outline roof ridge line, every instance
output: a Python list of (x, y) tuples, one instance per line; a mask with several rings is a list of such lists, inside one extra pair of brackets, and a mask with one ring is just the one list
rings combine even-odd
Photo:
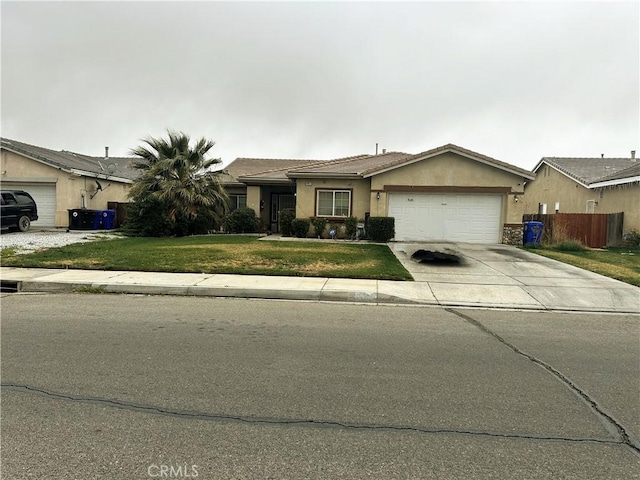
[(301, 169), (312, 168), (319, 165), (335, 165), (341, 163), (347, 162), (352, 160), (375, 156), (376, 155), (364, 154), (357, 155), (328, 160), (322, 160), (309, 165), (294, 168), (290, 170), (293, 172), (299, 171)]

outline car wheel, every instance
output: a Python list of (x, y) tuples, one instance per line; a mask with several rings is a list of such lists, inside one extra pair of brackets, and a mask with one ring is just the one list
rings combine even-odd
[(26, 232), (29, 230), (30, 226), (30, 221), (29, 217), (25, 216), (21, 216), (23, 217), (20, 217), (18, 223), (18, 227), (21, 232)]

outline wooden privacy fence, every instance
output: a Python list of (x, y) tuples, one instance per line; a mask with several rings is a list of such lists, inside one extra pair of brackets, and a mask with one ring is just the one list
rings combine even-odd
[(107, 209), (111, 209), (116, 211), (114, 222), (114, 228), (119, 228), (126, 219), (127, 217), (127, 209), (128, 203), (116, 202), (108, 202)]
[(533, 221), (538, 221), (544, 224), (542, 243), (557, 243), (569, 240), (577, 241), (591, 248), (600, 248), (606, 246), (614, 246), (622, 244), (623, 238), (623, 212), (606, 214), (566, 213), (544, 214), (525, 214), (522, 222)]

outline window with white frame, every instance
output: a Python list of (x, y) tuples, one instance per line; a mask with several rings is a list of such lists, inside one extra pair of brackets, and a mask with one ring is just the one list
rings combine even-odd
[(350, 216), (351, 196), (351, 190), (318, 190), (317, 193), (316, 212), (316, 216), (323, 217), (346, 217)]
[(247, 194), (231, 194), (229, 196), (230, 212), (240, 208), (245, 208), (247, 204)]

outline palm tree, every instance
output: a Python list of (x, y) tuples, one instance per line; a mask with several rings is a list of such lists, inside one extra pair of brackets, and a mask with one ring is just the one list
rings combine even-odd
[(190, 137), (186, 133), (169, 130), (167, 139), (148, 137), (143, 140), (144, 144), (131, 150), (131, 154), (137, 157), (132, 166), (142, 172), (141, 176), (135, 181), (128, 195), (135, 201), (150, 201), (159, 202), (166, 207), (166, 213), (172, 222), (182, 219), (192, 222), (205, 212), (217, 219), (226, 209), (228, 197), (220, 181), (220, 172), (211, 171), (211, 167), (221, 163), (220, 159), (206, 159), (205, 156), (214, 145), (213, 141), (201, 137), (192, 148)]

